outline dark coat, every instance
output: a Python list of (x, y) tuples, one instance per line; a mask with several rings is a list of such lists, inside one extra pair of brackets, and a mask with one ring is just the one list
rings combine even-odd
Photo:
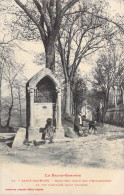
[(80, 133), (78, 132), (82, 130), (80, 123), (80, 119), (78, 115), (76, 117), (75, 115), (74, 126), (74, 131)]

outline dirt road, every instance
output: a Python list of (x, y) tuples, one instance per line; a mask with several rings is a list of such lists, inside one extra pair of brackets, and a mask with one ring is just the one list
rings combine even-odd
[(55, 140), (52, 144), (47, 143), (39, 146), (31, 146), (29, 147), (25, 146), (19, 149), (15, 149), (7, 147), (7, 146), (0, 143), (0, 155), (2, 160), (9, 163), (13, 162), (14, 163), (19, 163), (35, 165), (40, 166), (54, 165), (58, 165), (64, 167), (75, 167), (79, 166), (84, 167), (101, 168), (114, 169), (120, 169), (124, 168), (124, 128), (117, 127), (108, 125), (104, 125), (104, 127), (98, 127), (98, 135), (89, 135), (85, 137), (82, 137), (74, 139), (70, 138), (58, 141)]

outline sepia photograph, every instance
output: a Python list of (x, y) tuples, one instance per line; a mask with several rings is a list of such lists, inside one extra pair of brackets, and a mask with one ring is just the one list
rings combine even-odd
[(14, 0), (0, 0), (0, 195), (95, 195), (124, 195), (124, 104), (124, 0)]

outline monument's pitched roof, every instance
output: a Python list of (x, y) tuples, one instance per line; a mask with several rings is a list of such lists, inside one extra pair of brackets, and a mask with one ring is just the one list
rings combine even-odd
[(37, 73), (28, 81), (27, 86), (30, 88), (35, 88), (37, 84), (40, 80), (46, 76), (50, 78), (59, 89), (60, 85), (60, 84), (58, 80), (55, 76), (50, 69), (46, 68), (41, 69), (38, 73)]

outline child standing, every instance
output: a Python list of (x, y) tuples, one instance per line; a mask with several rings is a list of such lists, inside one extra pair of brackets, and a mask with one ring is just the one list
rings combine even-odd
[(46, 136), (47, 134), (49, 141), (50, 139), (50, 143), (53, 143), (54, 134), (55, 132), (55, 128), (52, 123), (52, 119), (50, 118), (48, 118), (47, 121), (45, 128), (46, 132)]

